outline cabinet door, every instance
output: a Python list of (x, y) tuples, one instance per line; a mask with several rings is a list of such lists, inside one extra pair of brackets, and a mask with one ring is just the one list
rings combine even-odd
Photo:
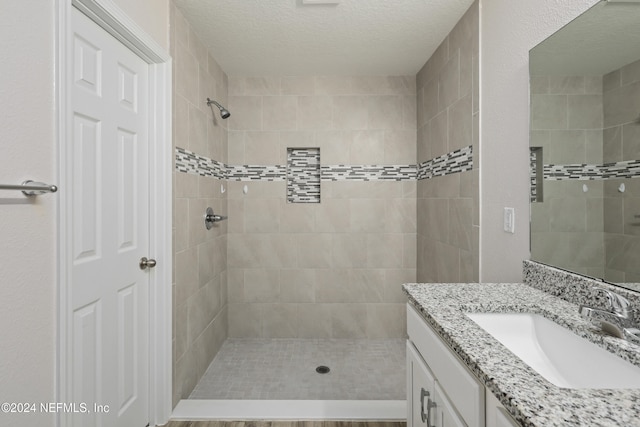
[(407, 340), (407, 407), (408, 411), (407, 422), (407, 427), (434, 427), (433, 421), (435, 417), (432, 410), (431, 421), (427, 420), (428, 407), (429, 403), (433, 401), (435, 380), (433, 375), (416, 350), (411, 342)]
[(440, 427), (467, 427), (466, 424), (458, 414), (444, 393), (438, 382), (436, 380), (434, 399), (436, 403), (435, 412), (435, 426)]

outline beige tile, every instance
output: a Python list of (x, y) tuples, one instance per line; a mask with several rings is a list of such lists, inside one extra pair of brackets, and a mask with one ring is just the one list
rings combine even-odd
[(459, 269), (459, 249), (448, 244), (436, 241), (434, 245), (435, 249), (435, 262), (438, 282), (447, 283), (455, 283), (460, 282)]
[(440, 111), (454, 104), (459, 98), (459, 55), (456, 54), (451, 56), (443, 68), (439, 76), (439, 92), (438, 107)]
[(228, 207), (228, 221), (227, 219), (228, 231), (230, 233), (245, 233), (244, 222), (245, 209), (244, 206), (244, 200), (235, 199), (231, 199), (227, 201)]
[(404, 95), (415, 96), (417, 88), (416, 83), (416, 76), (390, 76), (386, 77), (391, 94), (400, 95)]
[(470, 95), (468, 95), (458, 101), (450, 108), (448, 118), (448, 150), (449, 152), (472, 145), (472, 100)]
[[(198, 378), (192, 352), (188, 350), (182, 357), (175, 362), (175, 381), (173, 382), (174, 392), (177, 396), (178, 400), (187, 398), (196, 385)], [(174, 395), (174, 400), (177, 398)]]
[(621, 70), (615, 70), (603, 76), (603, 92), (608, 92), (616, 89), (621, 86)]
[(231, 268), (227, 270), (227, 287), (228, 303), (241, 303), (245, 302), (244, 285), (244, 270), (236, 268)]
[(639, 81), (640, 81), (640, 60), (636, 61), (626, 65), (620, 69), (621, 77), (621, 84), (625, 85)]
[(341, 130), (362, 130), (367, 129), (368, 121), (367, 98), (362, 96), (335, 96), (333, 99), (333, 128)]
[(229, 327), (229, 337), (236, 338), (260, 338), (262, 334), (263, 304), (230, 304), (228, 305)]
[(449, 152), (448, 145), (449, 147), (448, 138), (448, 111), (447, 109), (433, 118), (430, 122), (429, 128), (430, 132), (428, 139), (432, 158), (444, 155)]
[(181, 358), (187, 350), (190, 343), (189, 341), (188, 328), (188, 316), (187, 303), (185, 302), (176, 306), (176, 313), (174, 321), (175, 323), (175, 360)]
[(531, 129), (537, 130), (540, 129), (566, 129), (568, 125), (567, 110), (567, 95), (531, 95)]
[(177, 94), (182, 96), (195, 105), (198, 105), (201, 100), (198, 92), (199, 74), (199, 68), (198, 63), (193, 55), (188, 52), (187, 48), (183, 46), (180, 43), (176, 45), (175, 70), (175, 89)]
[(449, 224), (450, 228), (449, 235), (449, 242), (454, 246), (463, 250), (470, 251), (472, 239), (471, 232), (473, 217), (473, 200), (469, 198), (461, 198), (459, 199), (453, 199), (449, 201), (449, 214), (450, 220)]
[(446, 37), (438, 47), (429, 59), (425, 65), (425, 70), (428, 79), (435, 77), (437, 77), (441, 70), (446, 64), (449, 58), (449, 37)]
[(332, 332), (331, 309), (329, 304), (323, 304), (309, 303), (307, 304), (298, 304), (298, 311), (296, 320), (298, 324), (298, 336), (301, 338), (332, 338)]
[(204, 223), (204, 217), (207, 204), (206, 199), (189, 199), (189, 211), (188, 224), (189, 246), (191, 247), (197, 245), (205, 241), (208, 233)]
[(536, 75), (530, 77), (530, 94), (550, 94), (550, 76), (534, 76)]
[(586, 231), (586, 198), (580, 195), (576, 197), (557, 198), (550, 200), (550, 231)]
[(263, 311), (264, 318), (263, 321), (262, 338), (294, 338), (298, 336), (298, 324), (295, 320), (298, 312), (298, 305), (289, 303), (286, 304), (278, 303), (272, 304), (264, 304)]
[(622, 126), (615, 126), (603, 130), (603, 162), (616, 162), (622, 160)]
[(193, 343), (204, 330), (208, 322), (207, 321), (208, 314), (207, 312), (206, 301), (204, 297), (204, 288), (201, 288), (187, 300), (188, 320), (188, 330), (189, 342)]
[(622, 129), (622, 147), (623, 145), (622, 154), (622, 160), (638, 160), (640, 157), (640, 126), (636, 123), (631, 123), (633, 124), (624, 125)]
[(403, 234), (403, 268), (417, 268), (417, 243), (416, 234), (413, 233), (409, 234)]
[(261, 255), (261, 265), (269, 267), (277, 268), (298, 267), (298, 240), (295, 234), (283, 234), (273, 233), (271, 234), (265, 234), (264, 246)]
[(361, 95), (370, 95), (391, 94), (392, 92), (389, 77), (381, 76), (359, 76), (351, 78), (351, 87), (353, 93)]
[(175, 231), (174, 242), (175, 252), (179, 252), (187, 249), (189, 244), (188, 231), (188, 199), (182, 198), (174, 198), (174, 214), (175, 218), (174, 221)]
[(315, 302), (315, 270), (311, 269), (297, 269), (288, 268), (280, 270), (280, 302), (297, 303), (306, 303)]
[(366, 246), (367, 242), (366, 235), (350, 233), (345, 233), (343, 234), (333, 234), (332, 239), (332, 265), (335, 267), (350, 267), (348, 268), (362, 267), (366, 267)]
[(368, 129), (402, 129), (403, 125), (402, 118), (402, 109), (403, 99), (399, 96), (387, 95), (389, 96), (372, 96), (367, 99), (368, 117)]
[(585, 76), (585, 94), (603, 94), (603, 81), (602, 76)]
[(315, 88), (315, 77), (309, 76), (289, 76), (287, 77), (282, 77), (280, 83), (281, 81), (281, 95), (313, 95), (316, 93)]
[(382, 268), (403, 268), (403, 247), (404, 243), (402, 234), (383, 233), (385, 234), (367, 234), (367, 264), (369, 267)]
[(213, 246), (212, 242), (205, 242), (197, 245), (198, 267), (198, 282), (200, 287), (204, 286), (212, 280), (213, 276)]
[(298, 99), (298, 130), (327, 130), (332, 128), (332, 111), (333, 105), (332, 98), (328, 96), (300, 96)]
[(402, 284), (409, 283), (415, 283), (417, 280), (416, 269), (385, 269), (385, 277), (383, 287), (383, 301), (390, 303), (405, 303), (407, 298), (402, 289)]
[(410, 130), (415, 130), (417, 127), (417, 120), (418, 114), (417, 109), (418, 103), (416, 95), (411, 95), (407, 96), (402, 96), (402, 111), (403, 129)]
[(257, 303), (278, 302), (280, 298), (280, 288), (279, 269), (273, 269), (253, 268), (244, 270), (244, 301), (248, 303)]
[(609, 127), (634, 121), (638, 118), (638, 111), (640, 111), (640, 82), (636, 82), (605, 93), (604, 96), (604, 127)]
[(385, 207), (386, 201), (381, 199), (353, 199), (349, 201), (350, 208), (350, 232), (379, 232), (384, 230), (386, 221), (385, 212)]
[(384, 164), (416, 164), (416, 130), (386, 130), (384, 133)]
[(586, 231), (597, 231), (604, 232), (604, 203), (603, 198), (594, 198), (592, 199), (587, 199), (586, 204)]
[(182, 95), (174, 94), (173, 126), (174, 134), (174, 146), (177, 147), (188, 149), (189, 145), (189, 132), (190, 128), (189, 123), (189, 103)]
[(343, 304), (331, 304), (332, 338), (340, 338), (357, 339), (366, 337), (367, 321), (367, 312), (365, 304), (341, 303)]
[(343, 199), (338, 199), (324, 198), (320, 204), (312, 206), (315, 216), (315, 230), (319, 232), (341, 232), (348, 231), (350, 226), (350, 204), (349, 200)]
[(258, 96), (230, 96), (228, 101), (229, 105), (229, 109), (232, 113), (231, 117), (228, 120), (230, 130), (262, 130), (263, 116), (262, 97)]
[(423, 95), (423, 102), (424, 120), (425, 122), (432, 119), (434, 117), (440, 112), (439, 105), (439, 97), (438, 78), (433, 78), (425, 85)]
[(296, 237), (297, 244), (298, 266), (302, 268), (331, 268), (331, 251), (332, 239), (331, 235), (321, 234), (297, 234)]
[(246, 199), (244, 202), (244, 222), (245, 232), (250, 233), (271, 233), (278, 232), (280, 227), (280, 209), (281, 201), (277, 199)]
[(366, 306), (367, 314), (367, 338), (401, 338), (406, 336), (406, 310), (404, 304), (369, 304)]
[(416, 203), (416, 199), (403, 198), (401, 199), (391, 199), (387, 200), (384, 207), (385, 209), (385, 215), (384, 230), (387, 232), (416, 232), (416, 211), (417, 207)]
[(603, 100), (602, 95), (573, 95), (568, 97), (568, 127), (574, 129), (598, 129), (603, 127)]
[(263, 130), (295, 130), (297, 127), (297, 120), (298, 100), (296, 96), (265, 96), (263, 99)]
[(367, 165), (384, 163), (385, 141), (385, 131), (381, 130), (368, 130), (362, 131), (351, 132), (352, 138), (349, 148), (349, 160), (351, 164), (362, 164)]
[(550, 86), (549, 94), (560, 94), (564, 95), (575, 94), (585, 94), (585, 76), (550, 76), (549, 79)]
[(347, 77), (333, 76), (319, 76), (315, 78), (316, 95), (337, 95), (352, 94), (351, 83), (351, 79)]
[(198, 197), (198, 175), (179, 172), (175, 173), (175, 187), (174, 198), (193, 198)]
[(360, 301), (361, 295), (360, 289), (353, 286), (350, 280), (349, 269), (342, 269), (332, 268), (330, 269), (319, 269), (315, 270), (315, 301), (322, 303), (355, 302)]
[(279, 201), (280, 212), (279, 231), (282, 233), (310, 233), (315, 231), (315, 222), (316, 212), (319, 208), (319, 205), (313, 204), (308, 204), (288, 203), (284, 200)]
[(376, 268), (353, 268), (349, 270), (349, 283), (356, 294), (351, 298), (354, 302), (377, 303), (388, 302), (385, 298), (385, 275), (386, 269)]
[(233, 268), (255, 268), (263, 266), (261, 257), (265, 246), (263, 236), (259, 236), (247, 234), (231, 234), (228, 238), (228, 267)]

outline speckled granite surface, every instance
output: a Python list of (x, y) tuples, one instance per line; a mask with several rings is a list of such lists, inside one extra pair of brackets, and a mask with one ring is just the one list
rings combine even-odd
[(464, 315), (465, 312), (528, 312), (540, 314), (568, 328), (577, 334), (615, 353), (640, 367), (640, 347), (600, 333), (578, 315), (578, 306), (548, 293), (524, 284), (405, 284), (403, 288), (410, 302), (440, 336), (523, 426), (640, 426), (640, 390), (586, 389), (570, 389), (560, 388), (550, 383), (534, 371), (474, 322)]

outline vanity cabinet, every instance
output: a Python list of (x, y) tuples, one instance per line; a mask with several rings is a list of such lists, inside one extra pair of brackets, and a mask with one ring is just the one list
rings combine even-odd
[(520, 424), (510, 415), (506, 409), (491, 392), (487, 392), (486, 397), (486, 425), (494, 427), (520, 427)]
[(412, 306), (407, 305), (407, 330), (409, 337), (407, 344), (407, 402), (408, 412), (407, 427), (485, 427), (485, 388), (478, 380), (450, 350)]

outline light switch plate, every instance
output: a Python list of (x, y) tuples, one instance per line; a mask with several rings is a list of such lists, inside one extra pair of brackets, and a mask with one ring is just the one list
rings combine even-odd
[(505, 232), (511, 233), (515, 233), (515, 209), (510, 207), (505, 207), (504, 210), (504, 225), (503, 227)]

